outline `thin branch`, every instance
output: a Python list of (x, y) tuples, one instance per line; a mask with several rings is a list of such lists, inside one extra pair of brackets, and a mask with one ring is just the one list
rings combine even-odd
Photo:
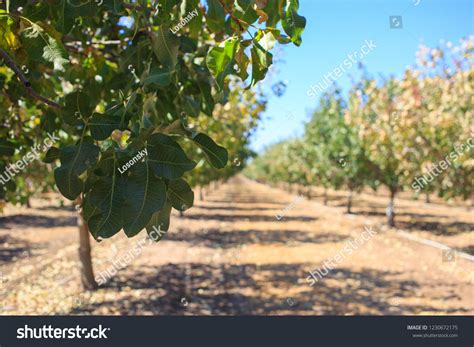
[(143, 10), (143, 7), (141, 5), (137, 5), (125, 3), (123, 3), (123, 7), (128, 8), (126, 9), (139, 10)]
[(232, 10), (228, 9), (225, 3), (224, 4), (224, 0), (219, 0), (220, 3), (223, 8), (224, 8), (225, 12), (229, 14), (234, 22), (239, 26), (241, 32), (245, 31), (239, 19), (235, 17)]
[(7, 66), (14, 72), (25, 88), (28, 94), (32, 97), (50, 106), (58, 108), (62, 108), (63, 106), (58, 104), (55, 102), (39, 94), (32, 88), (31, 84), (22, 71), (4, 50), (0, 48), (0, 56), (4, 61)]

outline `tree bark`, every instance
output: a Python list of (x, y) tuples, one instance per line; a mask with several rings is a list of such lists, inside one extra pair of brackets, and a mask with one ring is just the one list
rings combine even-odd
[(79, 254), (80, 264), (81, 280), (84, 290), (96, 290), (98, 287), (97, 283), (95, 280), (92, 263), (91, 254), (91, 248), (89, 230), (86, 221), (84, 220), (82, 208), (77, 218), (79, 231)]
[(352, 200), (353, 192), (351, 188), (349, 191), (348, 197), (347, 210), (347, 214), (351, 214)]
[(390, 227), (394, 227), (395, 225), (395, 216), (394, 201), (396, 193), (396, 190), (391, 190), (390, 193), (390, 201), (386, 211), (387, 218), (388, 220), (388, 224)]
[(429, 193), (425, 193), (425, 203), (430, 203), (430, 197)]
[(325, 186), (324, 191), (324, 202), (323, 200), (324, 205), (327, 205), (328, 203), (328, 198), (327, 189)]
[(311, 191), (312, 187), (310, 186), (308, 186), (306, 194), (307, 199), (310, 200), (311, 200), (312, 194), (312, 189)]
[(199, 196), (201, 201), (205, 200), (204, 199), (203, 189), (201, 186), (199, 189)]

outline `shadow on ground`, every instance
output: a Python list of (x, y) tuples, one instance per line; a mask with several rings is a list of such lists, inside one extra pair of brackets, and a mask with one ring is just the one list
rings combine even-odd
[[(276, 264), (259, 266), (254, 264), (232, 265), (185, 264), (169, 264), (156, 268), (150, 266), (136, 269), (130, 277), (120, 275), (113, 278), (101, 289), (119, 293), (123, 287), (149, 291), (141, 297), (126, 297), (119, 300), (86, 304), (73, 310), (70, 314), (88, 314), (96, 312), (102, 306), (112, 306), (123, 315), (145, 314), (164, 315), (202, 314), (225, 315), (308, 314), (396, 314), (402, 312), (406, 314), (429, 311), (442, 313), (433, 307), (413, 304), (400, 304), (395, 307), (388, 302), (395, 297), (403, 299), (416, 296), (419, 286), (416, 281), (402, 281), (394, 279), (399, 273), (385, 272), (366, 269), (356, 272), (343, 268), (334, 270), (312, 288), (307, 283), (297, 284), (298, 279), (305, 277), (308, 266), (303, 264)], [(297, 293), (289, 296), (288, 291), (298, 288)], [(156, 295), (150, 295), (149, 289), (155, 290)], [(454, 296), (456, 288), (451, 289)]]
[(31, 215), (16, 214), (10, 216), (0, 217), (0, 228), (9, 229), (34, 228), (36, 227), (41, 228), (62, 227), (69, 226), (73, 226), (77, 225), (77, 218), (73, 217), (47, 217), (43, 216)]
[(191, 232), (184, 230), (179, 230), (168, 233), (165, 240), (181, 242), (188, 242), (194, 245), (201, 245), (214, 248), (231, 248), (249, 244), (256, 244), (267, 245), (276, 244), (288, 246), (294, 246), (303, 243), (321, 244), (322, 243), (339, 242), (348, 238), (348, 236), (331, 233), (323, 233), (317, 234), (295, 230), (287, 230), (283, 231), (279, 230), (271, 231), (252, 230), (224, 231), (217, 229), (208, 229), (201, 233)]
[(19, 259), (17, 258), (27, 257), (31, 255), (31, 251), (32, 249), (30, 244), (24, 241), (15, 239), (9, 235), (0, 235), (0, 265), (4, 263), (10, 262)]
[(197, 213), (187, 214), (185, 213), (183, 217), (188, 219), (195, 220), (207, 220), (228, 221), (235, 222), (242, 221), (265, 222), (270, 222), (274, 221), (279, 223), (287, 221), (291, 221), (308, 222), (317, 220), (317, 217), (301, 216), (285, 216), (279, 220), (275, 216), (271, 215), (239, 214), (240, 215), (218, 214), (201, 214)]

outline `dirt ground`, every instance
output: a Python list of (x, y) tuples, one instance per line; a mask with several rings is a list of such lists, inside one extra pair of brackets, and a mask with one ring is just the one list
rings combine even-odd
[[(95, 274), (106, 281), (96, 292), (82, 292), (78, 272), (76, 213), (74, 208), (57, 208), (58, 200), (32, 200), (33, 208), (7, 207), (0, 221), (0, 314), (51, 314), (176, 315), (276, 315), (299, 314), (307, 315), (420, 314), (474, 314), (473, 278), (474, 262), (464, 257), (404, 238), (397, 230), (385, 227), (383, 213), (387, 197), (364, 194), (355, 196), (353, 216), (345, 214), (344, 193), (331, 193), (329, 206), (323, 206), (320, 194), (311, 201), (237, 176), (211, 193), (182, 216), (174, 215), (170, 230), (161, 242), (152, 244), (146, 240), (144, 232), (132, 240), (120, 235), (97, 244), (93, 241), (93, 254)], [(443, 243), (472, 255), (474, 216), (463, 208), (398, 199), (398, 227), (413, 235)], [(326, 274), (311, 286), (308, 279), (309, 271), (319, 269), (324, 274), (323, 262), (333, 260)], [(350, 254), (346, 251), (350, 244), (352, 248)]]

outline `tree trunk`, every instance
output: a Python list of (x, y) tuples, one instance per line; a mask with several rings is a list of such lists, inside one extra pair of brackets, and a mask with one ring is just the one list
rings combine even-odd
[(325, 186), (324, 191), (324, 202), (323, 200), (324, 205), (327, 205), (328, 203), (328, 198), (327, 189)]
[(430, 197), (429, 193), (425, 193), (425, 203), (430, 203)]
[(306, 196), (308, 200), (311, 200), (312, 194), (312, 188), (313, 187), (309, 186), (306, 193)]
[(92, 263), (91, 254), (91, 248), (89, 230), (87, 224), (84, 219), (82, 209), (81, 210), (77, 219), (79, 231), (79, 254), (80, 264), (81, 280), (84, 290), (96, 290), (98, 286), (95, 280)]
[(347, 214), (351, 214), (352, 200), (353, 192), (351, 188), (349, 191), (347, 207)]
[(394, 200), (396, 192), (395, 190), (391, 190), (390, 195), (390, 201), (386, 211), (386, 213), (388, 220), (388, 224), (390, 227), (394, 227), (395, 225), (395, 217)]
[(205, 200), (204, 199), (203, 189), (201, 186), (199, 189), (199, 196), (201, 201)]

